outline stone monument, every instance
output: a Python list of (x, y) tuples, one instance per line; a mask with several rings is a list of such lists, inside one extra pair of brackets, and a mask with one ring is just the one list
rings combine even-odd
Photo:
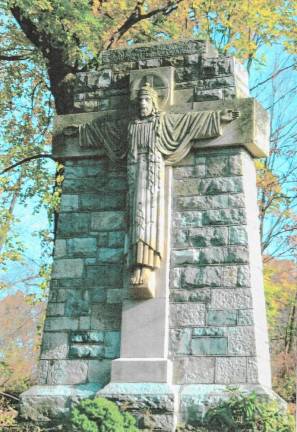
[(99, 71), (79, 74), (74, 93), (73, 114), (57, 117), (52, 153), (65, 165), (63, 190), (55, 240), (54, 263), (40, 361), (39, 385), (22, 394), (22, 416), (44, 420), (66, 415), (74, 401), (99, 394), (125, 404), (141, 420), (143, 413), (150, 410), (156, 430), (174, 431), (177, 422), (194, 420), (205, 411), (210, 403), (226, 396), (226, 385), (236, 385), (242, 389), (272, 396), (259, 232), (254, 158), (267, 156), (269, 138), (267, 114), (256, 101), (248, 96), (247, 77), (242, 67), (232, 58), (219, 55), (207, 42), (194, 40), (140, 46), (103, 52)]

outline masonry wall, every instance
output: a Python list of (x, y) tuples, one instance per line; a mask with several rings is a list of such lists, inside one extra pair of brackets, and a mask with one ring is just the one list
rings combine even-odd
[(58, 220), (54, 254), (54, 263), (42, 345), (40, 368), (40, 384), (78, 384), (90, 382), (97, 382), (103, 386), (109, 381), (111, 360), (119, 356), (121, 316), (123, 255), (124, 239), (126, 227), (125, 211), (126, 205), (126, 167), (109, 162), (107, 158), (66, 161), (65, 166), (61, 209)]
[[(173, 198), (172, 208), (173, 214), (170, 296), (170, 353), (174, 366), (174, 384), (231, 384), (260, 383), (270, 385), (269, 371), (258, 371), (255, 357), (263, 355), (268, 360), (268, 342), (263, 332), (262, 339), (257, 337), (265, 327), (265, 323), (258, 323), (253, 311), (255, 305), (261, 303), (261, 308), (265, 309), (262, 287), (262, 275), (257, 272), (257, 280), (253, 282), (250, 275), (254, 271), (252, 255), (257, 256), (258, 264), (261, 268), (260, 244), (259, 240), (255, 188), (254, 166), (250, 156), (241, 148), (202, 151), (194, 151), (174, 169)], [(251, 200), (255, 201), (252, 215), (250, 211), (247, 194), (251, 192), (245, 185), (253, 180)], [(251, 224), (255, 235), (251, 237)], [(266, 321), (262, 311), (261, 316)]]

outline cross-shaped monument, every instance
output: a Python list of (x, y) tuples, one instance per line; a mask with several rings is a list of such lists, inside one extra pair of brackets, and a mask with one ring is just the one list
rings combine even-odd
[(157, 430), (174, 431), (177, 421), (193, 422), (213, 402), (226, 395), (226, 385), (238, 386), (245, 391), (255, 391), (272, 397), (268, 343), (263, 289), (254, 158), (267, 156), (269, 140), (268, 116), (258, 103), (248, 96), (246, 75), (241, 66), (231, 58), (219, 55), (208, 43), (201, 41), (184, 41), (128, 48), (103, 53), (101, 70), (80, 75), (74, 93), (74, 113), (56, 118), (53, 153), (65, 166), (61, 206), (57, 227), (52, 278), (41, 352), (39, 384), (22, 395), (23, 416), (44, 419), (67, 414), (77, 399), (98, 395), (106, 396), (129, 408), (141, 420), (149, 409)]

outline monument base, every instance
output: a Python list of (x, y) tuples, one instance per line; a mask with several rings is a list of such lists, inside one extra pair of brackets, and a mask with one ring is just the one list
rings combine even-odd
[[(155, 431), (174, 432), (178, 424), (194, 424), (203, 416), (212, 405), (216, 405), (220, 400), (227, 399), (230, 395), (230, 388), (224, 385), (200, 384), (186, 385), (182, 386), (158, 383), (110, 383), (103, 388), (99, 384), (91, 383), (90, 384), (78, 385), (35, 386), (21, 395), (20, 412), (21, 417), (27, 420), (42, 422), (61, 420), (66, 420), (69, 415), (72, 406), (82, 399), (98, 396), (107, 398), (122, 406), (137, 418), (139, 430), (148, 429)], [(286, 410), (286, 402), (270, 389), (256, 384), (243, 384), (231, 386), (247, 394), (254, 392), (265, 400), (276, 400)]]
[(128, 408), (129, 412), (137, 418), (139, 429), (147, 429), (155, 431), (174, 432), (177, 424), (178, 402), (178, 386), (166, 384), (150, 383), (110, 383), (96, 394), (98, 396), (105, 397), (116, 402), (121, 406), (122, 405)]
[(72, 405), (83, 399), (95, 397), (93, 396), (103, 387), (96, 383), (88, 383), (90, 384), (68, 385), (37, 385), (32, 387), (28, 390), (21, 394), (20, 401), (20, 415), (23, 419), (37, 421), (46, 422), (59, 419), (63, 420), (68, 417)]

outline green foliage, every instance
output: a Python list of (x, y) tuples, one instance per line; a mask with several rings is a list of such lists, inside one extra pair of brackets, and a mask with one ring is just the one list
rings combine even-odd
[(135, 426), (135, 419), (127, 412), (121, 412), (115, 403), (103, 398), (96, 398), (94, 399), (88, 399), (84, 400), (74, 407), (71, 412), (70, 422), (73, 428), (71, 430), (79, 432), (137, 432), (138, 430)]
[(207, 430), (211, 431), (232, 432), (243, 431), (247, 432), (251, 431), (264, 432), (294, 432), (294, 421), (293, 417), (286, 413), (279, 406), (276, 401), (267, 402), (262, 400), (254, 393), (245, 395), (236, 390), (231, 390), (231, 396), (226, 400), (222, 401), (217, 405), (208, 410), (203, 421), (203, 425)]

